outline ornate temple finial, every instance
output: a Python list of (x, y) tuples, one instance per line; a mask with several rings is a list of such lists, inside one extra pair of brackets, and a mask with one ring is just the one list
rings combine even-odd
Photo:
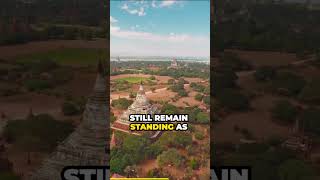
[(144, 92), (143, 84), (142, 81), (140, 83), (139, 92)]

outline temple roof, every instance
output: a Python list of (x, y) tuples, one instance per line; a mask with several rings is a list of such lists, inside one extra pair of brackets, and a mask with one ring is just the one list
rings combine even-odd
[(145, 94), (145, 92), (142, 84), (140, 84), (140, 86), (136, 96), (136, 98), (132, 105), (130, 106), (135, 108), (142, 107), (150, 106), (149, 100), (147, 98)]

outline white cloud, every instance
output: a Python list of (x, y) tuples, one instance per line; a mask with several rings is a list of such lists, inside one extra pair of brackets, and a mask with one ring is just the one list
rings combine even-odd
[(183, 56), (209, 56), (210, 48), (210, 38), (205, 36), (194, 36), (186, 34), (178, 34), (172, 33), (165, 35), (157, 34), (148, 32), (138, 31), (133, 28), (130, 30), (123, 30), (119, 27), (111, 25), (110, 29), (111, 37), (111, 53), (114, 55), (151, 55), (149, 56), (158, 55)]
[(115, 32), (120, 30), (120, 28), (116, 26), (112, 26), (111, 24), (110, 28), (110, 32)]
[(152, 7), (156, 8), (157, 6), (155, 0), (153, 0), (151, 4)]
[(119, 21), (111, 16), (110, 17), (110, 23), (115, 23)]
[(128, 5), (128, 3), (127, 5), (126, 3), (122, 5), (121, 8), (123, 10), (129, 13), (130, 14), (141, 16), (145, 16), (146, 14), (144, 7), (140, 7), (140, 9), (130, 9)]
[(123, 4), (123, 6), (121, 6), (121, 9), (126, 10), (130, 9), (129, 8), (127, 4)]
[(139, 13), (138, 11), (138, 16), (145, 16), (146, 14), (143, 7), (141, 7)]
[[(110, 30), (111, 36), (121, 38), (135, 40), (141, 40), (158, 41), (177, 42), (186, 42), (191, 41), (196, 42), (206, 41), (207, 39), (208, 38), (200, 37), (195, 37), (190, 35), (184, 34), (179, 34), (171, 33), (168, 35), (161, 35), (148, 32), (139, 31), (131, 30), (123, 30), (119, 28), (121, 27), (111, 25), (110, 28)], [(135, 29), (137, 26), (134, 28), (131, 29)]]
[(171, 6), (176, 3), (176, 0), (164, 0), (164, 2), (163, 0), (159, 6), (162, 7), (167, 7)]

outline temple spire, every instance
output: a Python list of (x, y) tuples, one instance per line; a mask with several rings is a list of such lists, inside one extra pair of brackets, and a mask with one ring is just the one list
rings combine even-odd
[(104, 68), (101, 60), (99, 60), (98, 63), (98, 68), (97, 66), (98, 72), (99, 74), (104, 75)]
[(144, 98), (145, 94), (144, 87), (143, 88), (142, 82), (143, 81), (141, 81), (138, 92), (137, 93), (136, 99), (141, 99), (139, 97), (143, 96)]

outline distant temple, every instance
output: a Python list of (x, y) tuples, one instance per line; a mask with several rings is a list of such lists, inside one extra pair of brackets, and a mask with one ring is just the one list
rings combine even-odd
[(60, 179), (60, 173), (65, 166), (78, 165), (86, 166), (102, 165), (108, 165), (107, 155), (106, 153), (109, 148), (109, 143), (107, 143), (108, 132), (108, 125), (109, 123), (107, 114), (108, 112), (108, 101), (106, 80), (104, 74), (104, 69), (101, 63), (99, 62), (98, 73), (92, 94), (89, 96), (83, 115), (83, 121), (75, 131), (65, 140), (59, 145), (54, 153), (52, 153), (48, 159), (44, 161), (43, 165), (32, 175), (31, 180), (55, 180)]
[(171, 69), (169, 68), (176, 69), (179, 67), (176, 59), (173, 59), (170, 66), (167, 68)]
[(311, 146), (312, 144), (311, 139), (304, 135), (303, 127), (302, 130), (299, 126), (300, 124), (298, 119), (296, 119), (293, 129), (293, 135), (290, 136), (287, 140), (282, 143), (282, 146), (293, 150), (302, 152), (307, 153), (311, 150)]

